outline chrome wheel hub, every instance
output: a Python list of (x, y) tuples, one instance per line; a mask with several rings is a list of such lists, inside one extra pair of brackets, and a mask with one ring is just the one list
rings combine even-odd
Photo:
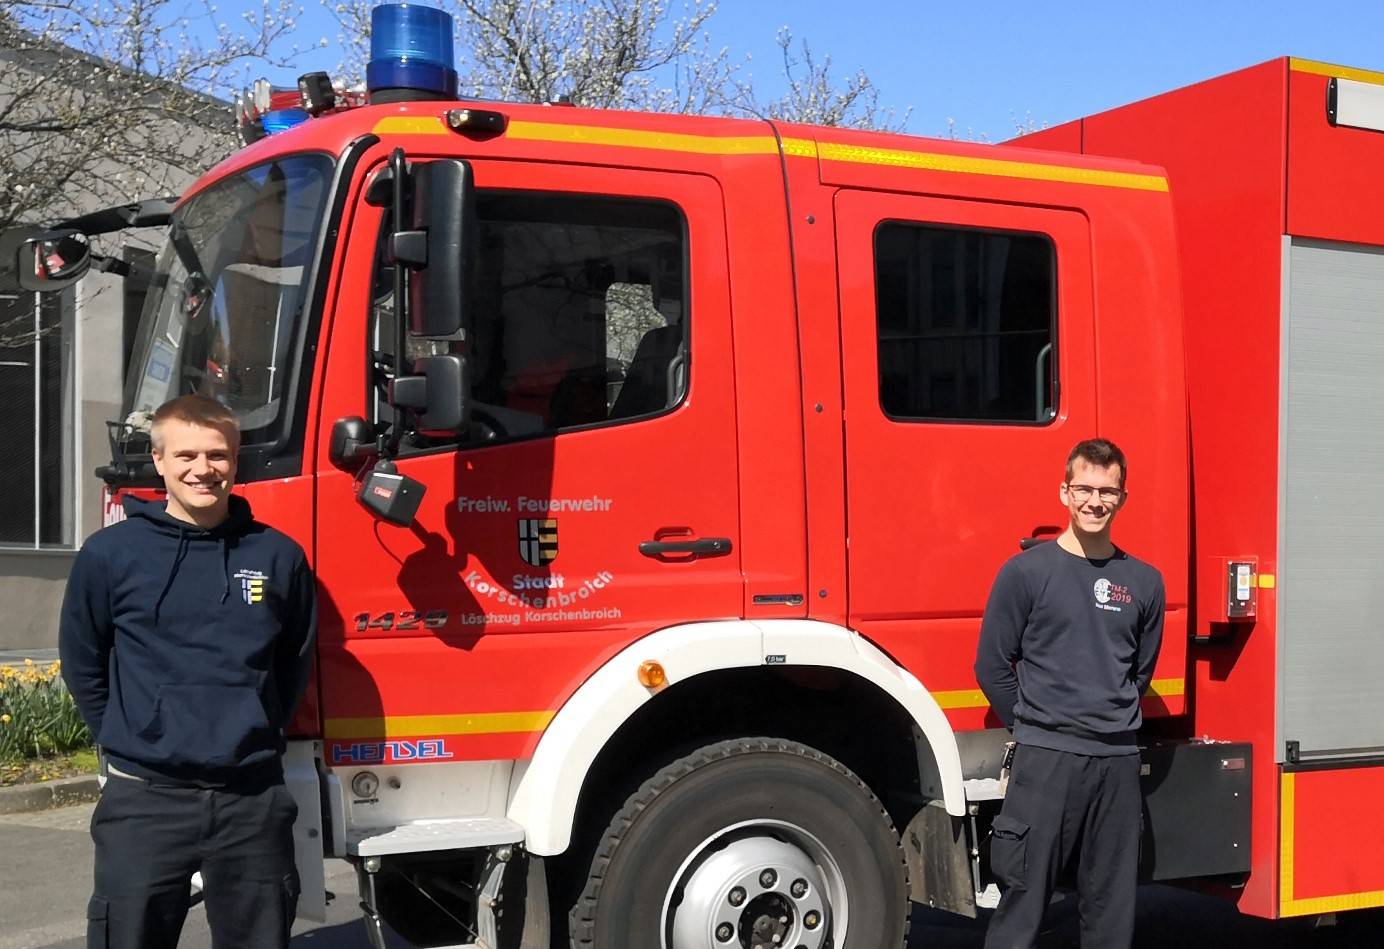
[(682, 865), (664, 902), (664, 949), (828, 949), (843, 938), (846, 921), (846, 901), (844, 881), (834, 859), (815, 837), (792, 825), (775, 822), (757, 822), (725, 829), (704, 842)]

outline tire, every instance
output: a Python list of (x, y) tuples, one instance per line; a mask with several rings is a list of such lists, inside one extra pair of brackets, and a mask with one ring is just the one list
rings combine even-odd
[(515, 864), (508, 871), (497, 912), (498, 949), (550, 949), (551, 939), (550, 915), (544, 862), (541, 857), (525, 853), (516, 855)]
[(909, 909), (905, 860), (897, 833), (878, 799), (851, 771), (827, 755), (795, 742), (769, 738), (746, 738), (708, 744), (661, 769), (628, 798), (596, 845), (581, 893), (568, 916), (573, 949), (745, 949), (761, 946), (816, 949), (899, 949), (906, 939)]

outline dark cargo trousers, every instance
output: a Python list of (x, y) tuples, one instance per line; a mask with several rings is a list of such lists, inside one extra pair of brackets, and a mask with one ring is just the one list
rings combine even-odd
[(1138, 754), (1094, 757), (1019, 744), (1015, 752), (1007, 794), (991, 833), (991, 866), (1002, 887), (1001, 898), (988, 929), (985, 949), (1030, 949), (1035, 945), (1052, 892), (1060, 877), (1075, 864), (1082, 949), (1128, 949), (1132, 942), (1142, 813)]
[(159, 786), (112, 775), (107, 781), (92, 818), (91, 832), (95, 845), (95, 885), (88, 912), (88, 949), (171, 949), (176, 946), (190, 905), (190, 876), (201, 870), (206, 911), (215, 949), (282, 949), (288, 945), (299, 890), (291, 835), (297, 807), (282, 782), (243, 791)]

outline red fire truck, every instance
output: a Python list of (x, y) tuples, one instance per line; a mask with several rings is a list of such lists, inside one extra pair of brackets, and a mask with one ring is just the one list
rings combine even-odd
[(303, 78), (297, 110), (264, 95), (239, 106), (251, 143), (200, 179), (171, 210), (146, 204), (37, 235), (19, 249), (25, 285), (52, 290), (78, 278), (91, 258), (80, 233), (167, 220), (170, 230), (147, 301), (106, 480), (116, 492), (153, 492), (147, 413), (176, 393), (203, 391), (236, 409), (244, 432), (238, 492), (309, 551), (321, 589), (317, 672), (289, 743), (306, 916), (322, 909), (322, 855), (353, 860), (373, 940), (389, 926), (417, 945), (542, 945), (559, 929), (580, 947), (900, 946), (911, 900), (971, 915), (993, 900), (986, 846), (1005, 736), (971, 673), (982, 606), (1000, 563), (1063, 527), (1057, 489), (1067, 449), (1095, 433), (1118, 440), (1133, 462), (1119, 542), (1162, 569), (1168, 587), (1165, 643), (1144, 707), (1145, 879), (1196, 881), (1261, 917), (1317, 914), (1384, 904), (1384, 642), (1376, 628), (1384, 558), (1384, 192), (1384, 75), (1285, 58), (997, 147), (779, 123), (455, 100), (444, 56), (389, 59), (390, 23), (379, 21), (369, 94), (347, 102), (320, 75)]

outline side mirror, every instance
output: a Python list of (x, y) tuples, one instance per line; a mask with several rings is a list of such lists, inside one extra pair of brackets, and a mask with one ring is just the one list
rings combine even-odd
[(462, 357), (453, 354), (428, 356), (414, 362), (414, 375), (398, 377), (390, 382), (388, 400), (393, 406), (410, 410), (413, 417), (412, 430), (424, 435), (446, 435), (455, 433), (465, 426), (469, 418), (467, 399), (466, 363)]
[(409, 173), (412, 180), (412, 230), (395, 232), (391, 240), (392, 257), (409, 269), (409, 306), (410, 328), (415, 336), (437, 339), (464, 340), (471, 334), (473, 273), (477, 254), (477, 233), (474, 184), (471, 166), (466, 161), (447, 159), (415, 164)]
[(332, 427), (329, 445), (329, 458), (333, 464), (341, 466), (353, 461), (369, 457), (376, 453), (376, 442), (372, 428), (369, 423), (359, 416), (351, 416), (338, 419)]
[(20, 288), (40, 292), (55, 292), (74, 284), (84, 276), (91, 264), (91, 254), (87, 236), (76, 230), (58, 230), (39, 233), (20, 242), (17, 249), (16, 274)]

